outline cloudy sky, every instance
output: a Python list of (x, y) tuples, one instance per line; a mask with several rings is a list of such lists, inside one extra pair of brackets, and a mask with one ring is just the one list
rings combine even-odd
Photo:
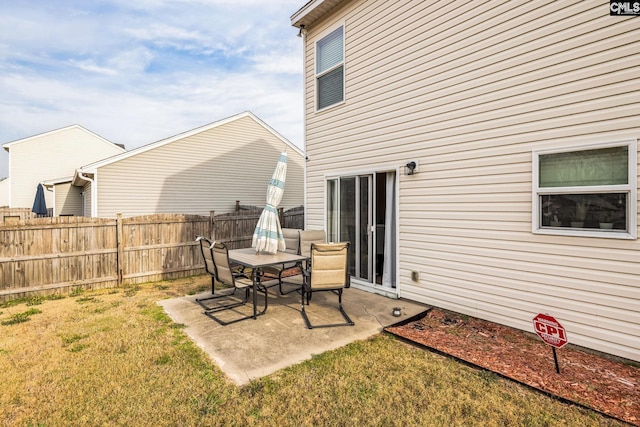
[[(131, 149), (249, 110), (254, 113), (282, 135), (301, 148), (303, 144), (302, 83), (302, 42), (290, 22), (290, 16), (305, 4), (306, 0), (14, 0), (0, 2), (0, 145), (13, 141), (74, 124), (78, 124), (107, 139)], [(8, 176), (8, 153), (0, 148), (0, 178)]]

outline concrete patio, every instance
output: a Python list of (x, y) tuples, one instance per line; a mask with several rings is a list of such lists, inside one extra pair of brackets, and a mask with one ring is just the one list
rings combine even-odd
[[(343, 306), (356, 325), (329, 328), (307, 329), (301, 315), (300, 295), (295, 292), (285, 295), (279, 295), (277, 286), (269, 289), (268, 309), (265, 315), (224, 326), (204, 315), (204, 310), (194, 299), (208, 296), (210, 292), (158, 302), (175, 322), (186, 325), (185, 331), (191, 339), (207, 353), (232, 381), (239, 385), (244, 384), (310, 358), (314, 355), (338, 348), (357, 340), (362, 340), (381, 332), (383, 328), (428, 310), (427, 306), (409, 301), (389, 298), (353, 288), (345, 289), (343, 297)], [(312, 323), (342, 322), (342, 317), (337, 309), (337, 295), (325, 292), (313, 294), (311, 304), (305, 307)], [(237, 309), (227, 310), (219, 315), (226, 321), (250, 313), (251, 303)], [(392, 313), (394, 307), (401, 307), (401, 315), (395, 318)], [(259, 300), (264, 297), (258, 293)]]

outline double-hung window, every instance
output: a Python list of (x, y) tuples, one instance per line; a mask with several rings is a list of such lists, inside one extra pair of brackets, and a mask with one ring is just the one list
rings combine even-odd
[(533, 233), (618, 238), (636, 238), (637, 216), (637, 142), (635, 140), (587, 147), (559, 150), (538, 151), (533, 153)]
[(320, 110), (344, 101), (344, 27), (340, 26), (319, 40), (316, 44), (316, 109)]

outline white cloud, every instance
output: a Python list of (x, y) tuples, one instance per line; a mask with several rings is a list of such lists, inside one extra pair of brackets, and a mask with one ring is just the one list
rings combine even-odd
[(70, 65), (79, 69), (83, 71), (93, 72), (108, 75), (116, 75), (117, 73), (116, 69), (106, 67), (102, 67), (96, 64), (91, 60), (77, 60), (73, 59), (68, 61)]
[[(114, 0), (101, 3), (64, 1), (56, 4), (34, 1), (26, 8), (22, 2), (3, 2), (0, 8), (0, 26), (4, 28), (0, 55), (0, 144), (70, 125), (79, 124), (116, 143), (124, 143), (129, 149), (177, 134), (247, 110), (251, 111), (280, 133), (302, 148), (302, 47), (294, 28), (290, 27), (289, 18), (305, 1), (285, 0), (265, 2), (261, 0), (192, 0), (174, 1), (148, 0), (138, 1)], [(3, 149), (0, 158), (0, 178), (7, 175), (7, 157)]]

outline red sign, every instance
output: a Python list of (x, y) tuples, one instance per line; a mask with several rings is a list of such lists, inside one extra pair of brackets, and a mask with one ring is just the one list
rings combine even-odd
[(568, 343), (567, 335), (563, 326), (553, 317), (545, 314), (539, 313), (533, 320), (534, 331), (545, 343), (556, 348), (560, 348)]

